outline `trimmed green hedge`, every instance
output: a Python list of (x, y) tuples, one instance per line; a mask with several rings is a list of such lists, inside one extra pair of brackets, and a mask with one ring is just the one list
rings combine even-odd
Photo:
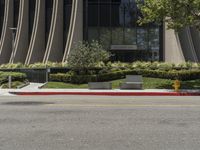
[[(187, 62), (178, 64), (163, 62), (150, 62), (136, 61), (131, 63), (115, 62), (108, 62), (106, 63), (102, 62), (96, 63), (94, 68), (97, 68), (97, 70), (102, 69), (109, 70), (107, 71), (114, 70), (119, 70), (136, 69), (141, 69), (160, 70), (166, 71), (173, 70), (189, 70), (194, 69), (199, 70), (200, 68), (200, 63)], [(52, 68), (56, 67), (59, 68), (69, 68), (69, 65), (66, 63), (48, 62), (47, 64), (41, 63), (36, 63), (28, 65), (25, 65), (21, 63), (11, 64), (4, 64), (0, 65), (0, 69), (14, 69), (31, 68), (37, 68), (35, 69), (42, 68), (47, 68), (45, 67)], [(78, 70), (80, 69), (79, 67)], [(90, 68), (89, 70), (91, 70)]]
[(141, 75), (145, 77), (160, 78), (166, 79), (170, 79), (174, 80), (176, 79), (183, 80), (187, 80), (200, 79), (200, 70), (192, 70), (170, 71), (152, 70), (136, 69), (134, 70), (129, 70), (117, 71), (109, 73), (100, 74), (96, 75), (84, 75), (66, 74), (61, 73), (57, 74), (50, 74), (50, 79), (51, 81), (60, 82), (73, 83), (80, 84), (90, 82), (96, 82), (109, 81), (114, 80), (121, 79), (125, 78), (126, 75)]
[(26, 74), (22, 73), (14, 72), (0, 72), (0, 84), (4, 83), (8, 81), (8, 76), (12, 76), (12, 81), (24, 81), (26, 78)]

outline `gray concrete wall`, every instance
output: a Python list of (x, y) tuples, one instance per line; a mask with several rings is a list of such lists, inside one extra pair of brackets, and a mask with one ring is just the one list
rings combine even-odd
[(8, 28), (13, 27), (13, 9), (14, 11), (13, 6), (13, 0), (5, 0), (5, 9), (3, 25), (1, 37), (0, 42), (0, 64), (7, 63), (9, 62), (12, 51), (12, 31)]
[(192, 36), (192, 40), (194, 45), (195, 51), (198, 61), (199, 63), (200, 61), (200, 32), (194, 28), (190, 28), (191, 36)]
[(190, 30), (190, 28), (188, 27), (184, 29), (179, 32), (179, 37), (182, 49), (182, 51), (186, 61), (198, 62), (196, 61), (198, 61), (197, 56), (196, 54), (194, 45), (192, 37)]
[(164, 39), (163, 37), (164, 41), (164, 61), (172, 63), (180, 63), (185, 62), (185, 59), (183, 55), (182, 50), (179, 39), (178, 35), (175, 31), (171, 29), (167, 29), (167, 25), (165, 23), (164, 25), (164, 35), (163, 33)]
[(50, 33), (47, 45), (46, 52), (44, 57), (43, 62), (46, 63), (49, 61), (60, 62), (62, 61), (63, 51), (63, 0), (54, 0), (53, 10), (52, 17), (52, 21), (51, 26)]
[(45, 47), (45, 0), (36, 0), (36, 7), (34, 23), (33, 27), (33, 31), (31, 37), (31, 39), (25, 64), (29, 64), (37, 62), (42, 62), (44, 57), (45, 51), (46, 50)]
[(19, 17), (18, 23), (16, 36), (15, 40), (15, 44), (14, 51), (13, 51), (10, 59), (10, 63), (17, 63), (19, 62), (24, 63), (27, 55), (29, 43), (29, 1), (27, 0), (20, 0)]

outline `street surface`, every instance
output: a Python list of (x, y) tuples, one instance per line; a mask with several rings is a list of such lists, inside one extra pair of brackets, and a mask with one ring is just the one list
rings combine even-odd
[(30, 97), (5, 96), (0, 98), (0, 150), (200, 150), (200, 97), (111, 97), (79, 96), (52, 96)]

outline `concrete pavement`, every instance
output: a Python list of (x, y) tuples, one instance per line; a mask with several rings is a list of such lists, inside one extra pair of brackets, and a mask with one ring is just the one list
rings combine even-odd
[(30, 83), (30, 84), (22, 88), (21, 90), (30, 90), (28, 91), (33, 90), (35, 90), (40, 89), (38, 88), (45, 84), (41, 83)]
[(23, 88), (19, 89), (0, 89), (0, 95), (31, 95), (29, 96), (38, 95), (85, 95), (112, 96), (200, 96), (200, 89), (198, 90), (182, 90), (179, 92), (174, 92), (174, 90), (162, 89), (155, 89), (135, 90), (122, 90), (118, 89), (108, 90), (100, 90), (80, 89), (41, 89), (40, 86), (41, 88), (43, 84), (41, 83), (30, 83), (29, 85)]
[(19, 95), (90, 95), (109, 96), (200, 96), (200, 90), (183, 90), (179, 92), (174, 92), (173, 90), (161, 89), (155, 89), (137, 90), (121, 90), (117, 89), (111, 90), (98, 90), (80, 89), (19, 89), (15, 90), (10, 90), (9, 93)]
[(67, 150), (152, 150), (199, 150), (200, 144), (200, 102), (199, 97), (131, 97), (83, 96), (37, 96), (33, 97), (27, 96), (17, 97), (0, 97), (0, 149), (5, 150)]

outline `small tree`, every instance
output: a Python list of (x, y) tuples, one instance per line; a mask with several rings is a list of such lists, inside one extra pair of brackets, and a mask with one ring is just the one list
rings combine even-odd
[(143, 18), (141, 18), (140, 23), (144, 23), (155, 22), (160, 23), (163, 21), (167, 23), (169, 28), (173, 29), (178, 30), (187, 26), (194, 27), (200, 30), (200, 0), (137, 0), (139, 4), (139, 6), (143, 15)]
[(104, 62), (108, 60), (109, 60), (110, 54), (109, 52), (104, 49), (102, 45), (101, 45), (96, 41), (92, 41), (90, 44), (86, 42), (79, 42), (72, 50), (69, 56), (68, 62), (68, 66), (74, 69), (85, 70), (83, 69), (87, 70), (88, 68), (92, 68), (96, 66), (96, 64), (103, 61)]

